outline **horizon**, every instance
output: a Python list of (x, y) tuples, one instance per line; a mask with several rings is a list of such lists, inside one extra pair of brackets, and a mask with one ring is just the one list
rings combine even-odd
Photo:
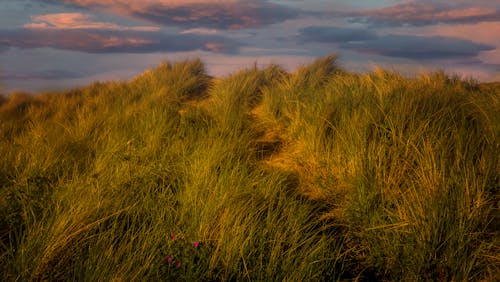
[(257, 0), (252, 2), (237, 0), (159, 0), (137, 1), (109, 0), (55, 0), (27, 1), (4, 0), (0, 12), (0, 89), (7, 92), (18, 91), (36, 92), (78, 87), (97, 81), (127, 80), (164, 61), (176, 61), (200, 58), (211, 76), (223, 76), (254, 65), (262, 66), (277, 64), (290, 71), (319, 57), (334, 53), (339, 55), (339, 65), (347, 71), (360, 72), (371, 71), (375, 66), (396, 71), (406, 75), (413, 75), (427, 71), (441, 70), (446, 73), (485, 82), (500, 81), (500, 37), (490, 36), (500, 33), (500, 7), (492, 1), (481, 0), (470, 3), (464, 0), (452, 1), (365, 1), (353, 4), (348, 1), (335, 1), (315, 0), (307, 1), (287, 0)]

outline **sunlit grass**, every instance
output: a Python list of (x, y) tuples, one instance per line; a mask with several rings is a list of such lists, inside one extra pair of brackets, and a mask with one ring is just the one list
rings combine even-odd
[(183, 281), (218, 280), (285, 281), (378, 280), (436, 280), (441, 281), (492, 280), (500, 274), (499, 198), (500, 176), (498, 134), (500, 130), (500, 88), (446, 76), (439, 72), (408, 79), (394, 72), (376, 70), (368, 74), (352, 74), (337, 68), (335, 56), (328, 56), (289, 74), (275, 65), (264, 69), (248, 69), (224, 78), (212, 78), (205, 74), (203, 64), (198, 60), (172, 64), (167, 62), (127, 82), (96, 83), (84, 88), (64, 92), (33, 95), (15, 93), (0, 99), (0, 270), (4, 280), (150, 280)]

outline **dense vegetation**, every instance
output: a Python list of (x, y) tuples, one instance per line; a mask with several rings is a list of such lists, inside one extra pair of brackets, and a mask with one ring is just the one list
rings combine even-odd
[(4, 281), (46, 280), (125, 281), (161, 280), (172, 281), (225, 280), (262, 281), (381, 280), (432, 280), (436, 281), (491, 280), (500, 277), (500, 216), (499, 212), (500, 162), (500, 87), (461, 80), (439, 72), (408, 79), (396, 73), (378, 70), (368, 74), (351, 74), (338, 68), (333, 55), (289, 74), (277, 66), (244, 70), (225, 78), (211, 78), (199, 60), (171, 64), (166, 62), (128, 82), (96, 83), (87, 87), (64, 92), (32, 95), (15, 93), (0, 100), (0, 269)]

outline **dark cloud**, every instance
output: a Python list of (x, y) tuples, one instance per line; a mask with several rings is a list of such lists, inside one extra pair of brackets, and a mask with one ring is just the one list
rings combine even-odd
[(309, 26), (311, 27), (306, 27), (299, 30), (300, 36), (299, 36), (302, 41), (307, 42), (311, 41), (327, 43), (336, 43), (358, 41), (363, 41), (367, 40), (376, 39), (375, 33), (370, 30), (365, 29), (345, 28), (329, 26)]
[(201, 50), (223, 53), (234, 53), (238, 51), (239, 45), (237, 42), (220, 36), (188, 34), (170, 34), (158, 32), (125, 31), (115, 30), (104, 30), (82, 29), (68, 30), (46, 29), (17, 29), (15, 30), (0, 30), (0, 48), (5, 47), (30, 48), (50, 47), (57, 49), (78, 51), (90, 53), (142, 53), (188, 51)]
[(170, 1), (161, 0), (155, 1), (136, 1), (110, 0), (68, 0), (64, 1), (50, 0), (42, 0), (49, 3), (59, 3), (67, 5), (74, 5), (88, 9), (109, 12), (123, 16), (130, 17), (165, 26), (174, 26), (186, 28), (194, 28), (203, 27), (207, 28), (230, 29), (255, 28), (282, 22), (289, 19), (293, 19), (299, 17), (299, 11), (289, 7), (264, 0), (258, 0), (250, 1), (244, 0), (220, 1), (201, 0), (195, 1), (191, 0), (181, 1), (176, 0)]
[(420, 1), (407, 1), (383, 8), (368, 10), (343, 13), (345, 17), (349, 18), (351, 22), (365, 23), (375, 26), (420, 26), (431, 25), (441, 23), (475, 23), (491, 21), (500, 21), (500, 8), (480, 6), (475, 5), (474, 0), (469, 4), (462, 3), (453, 5), (450, 3), (437, 3), (436, 1), (422, 0)]
[(473, 57), (477, 55), (482, 51), (486, 51), (495, 49), (495, 47), (477, 43), (468, 40), (446, 37), (437, 37), (439, 36), (430, 37), (394, 35), (381, 36), (374, 40), (359, 42), (348, 42), (340, 45), (342, 48), (356, 51), (362, 53), (380, 55), (390, 57), (395, 57), (419, 60), (438, 59), (449, 59)]
[(46, 71), (26, 72), (0, 72), (0, 79), (18, 80), (35, 79), (53, 80), (68, 79), (75, 79), (84, 77), (86, 76), (75, 72), (64, 70), (44, 70)]

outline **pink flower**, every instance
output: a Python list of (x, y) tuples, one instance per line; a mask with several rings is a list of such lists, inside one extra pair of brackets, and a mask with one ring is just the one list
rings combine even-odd
[(176, 265), (178, 269), (179, 268), (183, 265), (182, 264), (181, 261), (178, 261)]
[(193, 244), (196, 249), (200, 244), (201, 243), (197, 241), (196, 240)]
[(170, 263), (171, 262), (173, 261), (172, 257), (168, 256), (166, 259), (166, 261)]
[(176, 239), (176, 235), (170, 235), (170, 237), (173, 241), (174, 240)]

